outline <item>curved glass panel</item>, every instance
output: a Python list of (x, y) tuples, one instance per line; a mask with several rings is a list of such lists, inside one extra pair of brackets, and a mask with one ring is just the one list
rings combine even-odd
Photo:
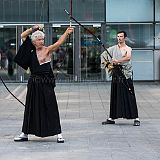
[[(83, 29), (82, 28), (81, 39), (81, 79), (82, 81), (89, 80), (100, 80), (101, 78), (100, 58), (101, 50), (101, 45), (95, 38), (95, 37)], [(88, 29), (98, 37), (100, 37), (101, 32), (101, 28), (99, 27), (87, 27), (87, 29)]]

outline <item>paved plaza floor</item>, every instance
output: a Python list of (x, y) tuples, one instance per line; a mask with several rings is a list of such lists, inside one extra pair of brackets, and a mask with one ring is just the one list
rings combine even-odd
[[(62, 128), (64, 139), (65, 137), (65, 144), (60, 144), (56, 143), (56, 136), (45, 138), (39, 138), (29, 134), (29, 142), (14, 142), (13, 140), (21, 131), (24, 107), (8, 93), (4, 86), (0, 82), (0, 160), (160, 160), (160, 83), (156, 82), (136, 82), (134, 83), (140, 120), (141, 120), (141, 126), (137, 127), (133, 126), (133, 120), (118, 119), (114, 125), (108, 125), (102, 126), (101, 122), (105, 120), (109, 113), (110, 93), (110, 82), (97, 82), (93, 83), (58, 83), (55, 89), (58, 102)], [(7, 85), (12, 92), (22, 101), (25, 102), (26, 90), (26, 83), (8, 83)]]

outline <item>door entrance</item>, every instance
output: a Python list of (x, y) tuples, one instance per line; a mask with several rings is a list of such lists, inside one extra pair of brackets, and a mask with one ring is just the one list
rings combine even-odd
[[(64, 44), (60, 46), (58, 50), (53, 53), (53, 57), (52, 62), (53, 72), (55, 73), (56, 79), (59, 82), (68, 82), (73, 81), (74, 69), (74, 50), (73, 45), (74, 47), (73, 41), (74, 37), (74, 33), (69, 36)], [(60, 26), (62, 27), (53, 27), (52, 30), (52, 43), (55, 43), (59, 38), (65, 31), (67, 27)]]
[(16, 66), (14, 62), (14, 58), (16, 54), (17, 48), (16, 44), (16, 40), (17, 36), (16, 35), (17, 28), (18, 27), (14, 26), (1, 25), (0, 32), (0, 74), (3, 79), (9, 81), (15, 81), (16, 79), (17, 70)]
[[(100, 63), (101, 45), (97, 39), (94, 39), (96, 38), (85, 30), (83, 28), (81, 31), (81, 80), (84, 81), (96, 81), (101, 80), (101, 74)], [(101, 28), (99, 27), (87, 27), (89, 30), (99, 38), (100, 38), (101, 32)]]
[[(100, 57), (101, 51), (101, 44), (89, 33), (80, 26), (76, 26), (74, 32), (58, 50), (53, 53), (52, 61), (52, 65), (56, 78), (57, 82), (63, 82), (84, 81), (101, 81)], [(32, 26), (19, 26), (21, 25), (15, 26), (6, 26), (0, 28), (0, 73), (4, 80), (18, 81), (21, 82), (27, 81), (30, 75), (30, 70), (25, 71), (20, 67), (15, 64), (13, 60), (16, 54), (20, 44), (20, 33), (27, 28)], [(51, 40), (47, 45), (55, 43), (64, 32), (68, 26), (52, 27), (51, 25), (51, 35), (45, 37)], [(101, 33), (101, 27), (85, 26), (100, 39)]]

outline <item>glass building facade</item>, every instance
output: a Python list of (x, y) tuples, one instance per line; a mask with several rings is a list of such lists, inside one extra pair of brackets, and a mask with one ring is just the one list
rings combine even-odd
[[(29, 70), (26, 71), (15, 64), (13, 60), (21, 43), (20, 34), (25, 29), (30, 27), (34, 24), (44, 24), (44, 28), (46, 37), (45, 41), (45, 45), (49, 45), (53, 43), (62, 35), (66, 28), (70, 23), (70, 17), (65, 13), (64, 9), (71, 13), (74, 18), (99, 38), (106, 47), (112, 46), (117, 43), (116, 36), (117, 31), (121, 30), (125, 30), (128, 34), (126, 43), (133, 48), (132, 57), (132, 62), (134, 71), (133, 78), (135, 80), (151, 80), (153, 81), (160, 80), (160, 4), (160, 0), (120, 0), (122, 1), (114, 0), (72, 0), (74, 1), (66, 0), (1, 0), (0, 3), (0, 74), (3, 79), (7, 81), (18, 82), (25, 82), (28, 78), (30, 74)], [(88, 32), (82, 27), (72, 20), (72, 24), (75, 28), (74, 32), (60, 48), (53, 55), (52, 62), (53, 72), (54, 72), (58, 82), (91, 81), (106, 81), (110, 80), (104, 71), (100, 67), (100, 54), (102, 53), (103, 49), (101, 45), (93, 35)], [(55, 62), (61, 63), (61, 67), (58, 73), (55, 68)]]

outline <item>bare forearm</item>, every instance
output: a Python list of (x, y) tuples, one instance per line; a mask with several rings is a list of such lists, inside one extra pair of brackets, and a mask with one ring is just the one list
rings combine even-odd
[(68, 37), (69, 34), (66, 30), (65, 33), (61, 36), (57, 42), (59, 46), (63, 44), (66, 40)]
[(24, 42), (25, 40), (26, 39), (28, 35), (32, 33), (32, 28), (30, 28), (21, 33), (21, 37)]
[(126, 57), (128, 56), (124, 57), (118, 60), (118, 63), (122, 63), (128, 61), (130, 61), (130, 57)]
[(52, 45), (51, 45), (48, 47), (49, 51), (50, 52), (58, 49), (66, 40), (69, 34), (71, 34), (73, 32), (73, 28), (71, 27), (67, 28), (67, 29), (61, 37), (59, 38), (57, 42)]
[(124, 57), (120, 59), (112, 59), (112, 63), (115, 64), (119, 64), (125, 62), (130, 61), (130, 57), (126, 57), (128, 56)]

